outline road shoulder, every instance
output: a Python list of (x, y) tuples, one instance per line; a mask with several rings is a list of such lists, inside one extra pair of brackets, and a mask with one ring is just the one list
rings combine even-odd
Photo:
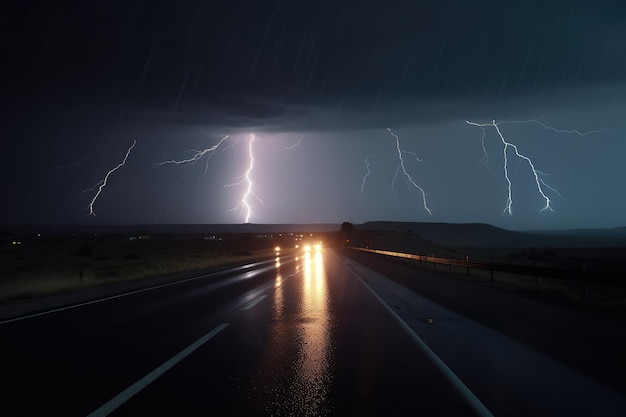
[(615, 415), (616, 410), (626, 411), (626, 401), (621, 394), (597, 382), (583, 373), (492, 328), (442, 306), (408, 288), (365, 266), (352, 260), (344, 258), (347, 266), (381, 298), (461, 379), (495, 415), (543, 415), (548, 410), (550, 415)]

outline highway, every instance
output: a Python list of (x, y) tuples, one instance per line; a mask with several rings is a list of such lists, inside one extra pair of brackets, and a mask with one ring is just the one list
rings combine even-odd
[(590, 415), (623, 415), (626, 408), (623, 396), (491, 328), (454, 313), (330, 249), (284, 256), (174, 283), (125, 293), (41, 314), (0, 322), (0, 416), (36, 415), (93, 416), (180, 415), (448, 415)]

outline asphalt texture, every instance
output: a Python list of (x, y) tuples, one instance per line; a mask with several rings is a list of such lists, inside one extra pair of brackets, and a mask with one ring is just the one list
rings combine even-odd
[(397, 261), (389, 257), (344, 249), (341, 254), (369, 268), (382, 274), (413, 292), (459, 314), (489, 327), (584, 374), (615, 391), (626, 396), (626, 322), (622, 316), (586, 311), (578, 306), (562, 305), (535, 296), (527, 291), (523, 292), (511, 287), (495, 286), (480, 279), (472, 280), (454, 273), (447, 273), (445, 269), (433, 270), (432, 266)]
[(326, 250), (189, 275), (180, 280), (155, 280), (149, 285), (110, 289), (99, 296), (65, 298), (63, 304), (28, 309), (22, 303), (21, 314), (0, 322), (0, 415), (271, 415), (484, 415), (529, 416), (626, 415), (623, 379), (624, 323), (522, 297), (514, 291), (482, 285), (447, 274), (420, 269), (379, 256), (347, 250)]
[(284, 415), (477, 415), (476, 411), (459, 390), (421, 350), (378, 300), (331, 250), (261, 263), (249, 269), (236, 269), (173, 285), (169, 285), (0, 324), (1, 390), (0, 415)]

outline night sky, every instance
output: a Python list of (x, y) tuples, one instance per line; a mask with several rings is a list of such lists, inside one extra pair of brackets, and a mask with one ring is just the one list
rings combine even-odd
[[(0, 224), (300, 223), (359, 223), (376, 220), (430, 222), (483, 222), (514, 230), (611, 227), (626, 226), (626, 1), (502, 1), (327, 1), (136, 1), (132, 0), (36, 2), (19, 0), (5, 2), (0, 10), (1, 133)], [(135, 140), (125, 164), (100, 181), (122, 161)], [(177, 163), (199, 156), (197, 162)]]

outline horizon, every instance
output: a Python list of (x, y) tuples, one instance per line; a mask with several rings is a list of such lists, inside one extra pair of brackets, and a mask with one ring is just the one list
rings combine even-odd
[[(286, 227), (290, 228), (302, 226), (308, 231), (314, 228), (322, 228), (326, 231), (335, 231), (329, 227), (335, 228), (339, 231), (342, 223), (347, 222), (353, 224), (358, 231), (358, 226), (364, 226), (374, 224), (387, 224), (426, 225), (435, 226), (439, 225), (454, 226), (468, 226), (475, 225), (492, 227), (499, 230), (524, 233), (544, 232), (548, 233), (561, 232), (592, 231), (609, 231), (621, 229), (626, 229), (626, 225), (622, 226), (593, 228), (579, 228), (563, 229), (559, 228), (549, 229), (508, 229), (487, 223), (473, 222), (436, 222), (381, 220), (374, 220), (358, 223), (347, 220), (341, 222), (307, 223), (156, 223), (152, 224), (148, 223), (90, 224), (12, 224), (0, 224), (0, 230), (5, 231), (29, 229), (98, 229), (133, 228), (146, 230), (164, 228), (190, 228), (195, 227), (199, 228), (230, 229), (256, 229), (265, 227), (276, 228), (266, 232), (281, 232), (280, 227)], [(245, 233), (237, 231), (232, 233)], [(205, 232), (197, 232), (201, 235)]]

